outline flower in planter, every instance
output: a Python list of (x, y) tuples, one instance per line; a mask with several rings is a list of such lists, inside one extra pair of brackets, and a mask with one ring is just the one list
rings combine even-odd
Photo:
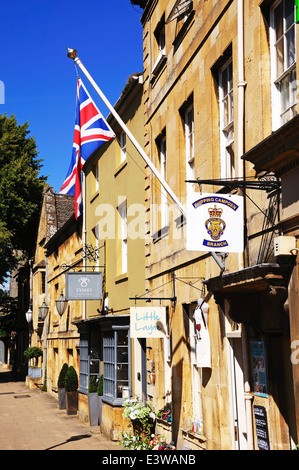
[(130, 419), (133, 429), (135, 435), (141, 433), (145, 434), (149, 434), (154, 424), (156, 417), (152, 403), (148, 401), (145, 403), (135, 398), (131, 399), (128, 399), (123, 403), (124, 407), (123, 417)]

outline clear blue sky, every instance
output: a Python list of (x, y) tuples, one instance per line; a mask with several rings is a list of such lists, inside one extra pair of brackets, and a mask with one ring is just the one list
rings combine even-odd
[[(0, 49), (0, 79), (5, 85), (5, 103), (0, 105), (0, 114), (15, 115), (18, 123), (22, 124), (28, 121), (30, 133), (36, 140), (40, 158), (44, 160), (41, 174), (48, 175), (48, 181), (57, 193), (65, 178), (71, 158), (75, 113), (76, 76), (74, 62), (67, 57), (67, 46), (76, 49), (80, 59), (112, 105), (118, 100), (129, 76), (136, 72), (142, 72), (142, 27), (140, 21), (142, 12), (138, 6), (132, 6), (129, 0), (54, 0), (47, 2), (40, 0), (1, 0), (0, 21), (1, 40)], [(84, 75), (80, 72), (81, 78), (103, 115), (107, 117), (109, 111), (93, 89)]]

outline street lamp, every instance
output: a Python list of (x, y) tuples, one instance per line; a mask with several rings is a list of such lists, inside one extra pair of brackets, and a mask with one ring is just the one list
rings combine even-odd
[(32, 320), (33, 313), (30, 307), (29, 308), (25, 315), (26, 315), (26, 319), (29, 324)]
[(63, 291), (61, 291), (61, 293), (60, 298), (56, 300), (56, 307), (58, 312), (60, 316), (62, 316), (66, 309), (68, 303), (67, 301), (63, 295)]
[(42, 305), (39, 308), (39, 318), (42, 320), (44, 320), (46, 317), (48, 313), (49, 308), (46, 303), (45, 300)]

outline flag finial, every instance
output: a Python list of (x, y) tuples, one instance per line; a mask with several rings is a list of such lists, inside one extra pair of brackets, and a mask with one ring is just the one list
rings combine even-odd
[(67, 50), (67, 56), (72, 59), (75, 59), (77, 56), (77, 51), (74, 49), (68, 47)]

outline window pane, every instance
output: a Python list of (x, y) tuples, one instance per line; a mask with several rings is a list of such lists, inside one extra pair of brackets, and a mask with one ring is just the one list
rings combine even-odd
[(283, 46), (284, 42), (282, 37), (281, 40), (277, 43), (276, 47), (277, 65), (277, 77), (278, 77), (283, 73), (284, 69), (284, 59)]
[(294, 1), (290, 0), (286, 0), (285, 3), (285, 9), (286, 27), (286, 31), (294, 22)]
[(284, 78), (281, 82), (281, 110), (282, 114), (288, 107), (289, 109), (289, 74), (288, 76)]
[(288, 32), (286, 35), (287, 58), (287, 68), (291, 66), (295, 61), (295, 31), (293, 26)]
[(291, 84), (290, 82), (291, 92), (290, 90), (291, 95), (290, 99), (291, 105), (295, 104), (297, 100), (297, 95), (296, 78), (296, 70), (294, 69), (291, 73)]
[(283, 34), (283, 2), (282, 2), (275, 8), (274, 13), (274, 23), (276, 35), (276, 40), (278, 40)]

